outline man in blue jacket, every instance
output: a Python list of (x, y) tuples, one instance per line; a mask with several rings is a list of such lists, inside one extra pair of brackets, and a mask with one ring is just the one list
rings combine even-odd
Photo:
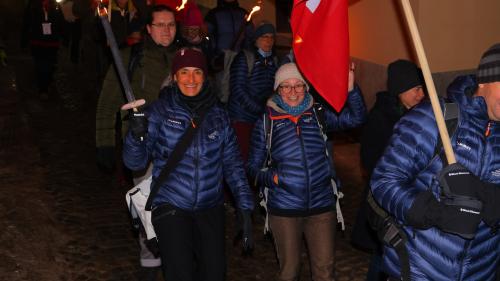
[[(388, 245), (384, 247), (384, 270), (393, 278), (403, 277), (412, 280), (494, 280), (500, 261), (500, 234), (496, 230), (500, 217), (500, 186), (500, 109), (500, 44), (496, 44), (484, 53), (477, 70), (477, 84), (470, 79), (466, 79), (449, 90), (453, 94), (459, 110), (458, 124), (451, 138), (457, 163), (449, 165), (434, 150), (440, 147), (437, 127), (431, 106), (428, 102), (422, 103), (402, 118), (395, 126), (394, 133), (384, 154), (374, 170), (371, 182), (371, 186), (374, 197), (379, 204), (390, 213), (400, 230), (399, 234), (393, 237), (392, 241), (404, 243), (403, 249), (408, 255), (407, 261), (400, 257), (400, 251)], [(396, 247), (398, 243), (389, 243)], [(401, 272), (408, 272), (407, 276)]]
[(255, 34), (255, 44), (251, 51), (247, 50), (240, 51), (235, 57), (230, 69), (230, 92), (227, 109), (233, 126), (235, 130), (242, 155), (245, 161), (248, 159), (248, 150), (252, 131), (255, 123), (264, 112), (266, 107), (266, 101), (273, 93), (274, 78), (278, 67), (277, 62), (278, 60), (273, 49), (276, 32), (275, 28), (271, 23), (262, 22), (257, 28)]

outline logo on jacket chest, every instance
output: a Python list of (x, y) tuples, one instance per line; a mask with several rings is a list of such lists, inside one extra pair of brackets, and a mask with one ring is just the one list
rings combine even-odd
[(214, 131), (208, 134), (207, 136), (209, 140), (214, 141), (218, 140), (220, 136), (220, 132), (218, 130), (214, 130)]
[(279, 121), (275, 121), (274, 129), (279, 129), (286, 125), (284, 121), (280, 120)]
[(312, 122), (313, 122), (313, 120), (312, 116), (306, 116), (308, 117), (304, 117), (302, 120), (303, 122), (308, 124)]
[(183, 129), (184, 127), (184, 122), (180, 120), (176, 119), (169, 118), (166, 120), (166, 124), (168, 127), (179, 128)]
[(471, 151), (471, 147), (463, 142), (461, 141), (457, 141), (457, 146), (458, 146), (468, 151)]

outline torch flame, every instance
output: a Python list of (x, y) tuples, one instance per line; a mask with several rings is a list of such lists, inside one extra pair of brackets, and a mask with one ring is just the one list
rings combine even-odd
[[(108, 17), (108, 21), (111, 22), (111, 15), (112, 14), (108, 13), (108, 9), (102, 5), (103, 3), (103, 1), (101, 0), (95, 2), (100, 2), (99, 6), (98, 4), (96, 10), (96, 14), (100, 17)], [(111, 7), (107, 7), (109, 8), (110, 11), (111, 9)], [(111, 3), (111, 0), (108, 2)]]
[(179, 11), (185, 8), (185, 6), (188, 0), (182, 0), (182, 2), (180, 6), (176, 7), (176, 11)]
[(107, 16), (107, 9), (104, 7), (100, 8), (98, 8), (98, 15), (101, 16)]
[(251, 18), (253, 14), (261, 9), (261, 7), (257, 5), (258, 6), (254, 6), (249, 14), (247, 18), (247, 22), (250, 22)]

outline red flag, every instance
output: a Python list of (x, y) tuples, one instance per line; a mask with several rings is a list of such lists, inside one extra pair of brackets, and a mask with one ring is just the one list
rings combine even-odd
[(294, 4), (291, 19), (291, 25), (293, 33), (293, 50), (298, 66), (307, 79), (325, 100), (339, 112), (344, 106), (347, 96), (349, 53), (348, 20), (348, 0), (294, 0)]

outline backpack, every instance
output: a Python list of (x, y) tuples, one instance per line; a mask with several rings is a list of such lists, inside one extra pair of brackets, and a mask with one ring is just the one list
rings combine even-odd
[[(400, 224), (395, 221), (393, 217), (376, 202), (370, 189), (367, 197), (367, 201), (370, 208), (367, 213), (368, 220), (370, 225), (377, 233), (378, 238), (382, 243), (395, 249), (401, 264), (401, 276), (403, 281), (409, 281), (409, 257), (405, 245), (408, 239)], [(443, 112), (447, 130), (451, 139), (452, 135), (453, 136), (458, 126), (459, 110), (457, 103), (445, 103)], [(438, 142), (434, 150), (434, 155), (430, 161), (431, 163), (436, 157), (440, 157), (444, 164), (447, 161), (443, 152), (443, 146), (441, 138), (438, 138)]]
[[(273, 129), (273, 121), (266, 111), (263, 115), (263, 128), (265, 136), (267, 154), (261, 171), (266, 171), (272, 164), (271, 149)], [(325, 142), (325, 144), (328, 138), (326, 132), (326, 125), (325, 110), (322, 104), (318, 103), (314, 103), (312, 108), (317, 121), (318, 126)], [(344, 218), (343, 217), (340, 206), (340, 200), (344, 197), (343, 193), (338, 191), (336, 182), (332, 176), (331, 181), (333, 192), (336, 197), (336, 211), (338, 223), (341, 223), (342, 230), (345, 230)], [(264, 230), (264, 234), (270, 231), (269, 225), (267, 204), (269, 188), (264, 186), (260, 188), (259, 196), (261, 200), (259, 204), (266, 212), (266, 216)], [(326, 147), (325, 152), (328, 158), (332, 162), (331, 165), (333, 168), (333, 161)]]

